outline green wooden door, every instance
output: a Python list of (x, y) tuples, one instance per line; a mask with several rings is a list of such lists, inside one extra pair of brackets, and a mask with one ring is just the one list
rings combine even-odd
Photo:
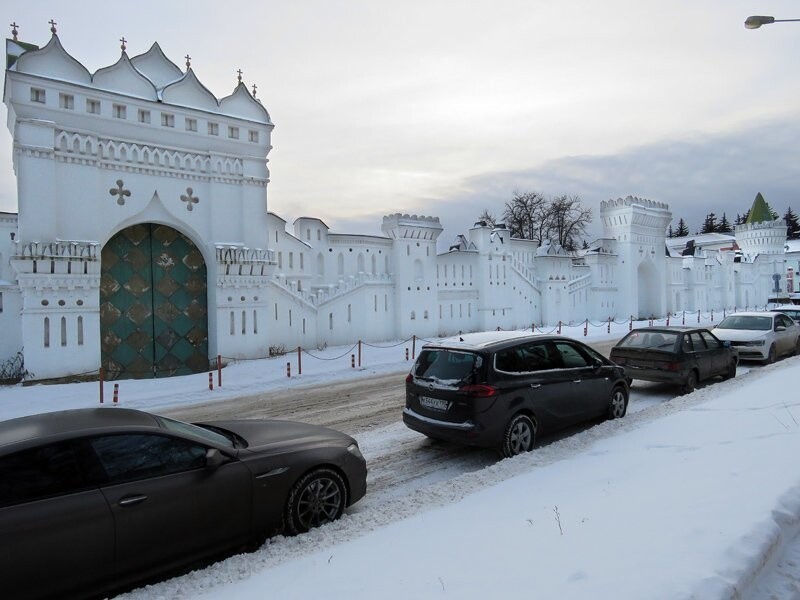
[(201, 372), (208, 369), (207, 276), (202, 255), (192, 241), (176, 230), (164, 225), (140, 224), (128, 228), (115, 235), (102, 250), (102, 270), (100, 291), (101, 359), (107, 378), (139, 378), (172, 376)]

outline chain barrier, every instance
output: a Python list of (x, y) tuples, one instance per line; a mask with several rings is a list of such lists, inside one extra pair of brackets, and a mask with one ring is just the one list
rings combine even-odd
[[(329, 362), (339, 360), (351, 354), (351, 368), (355, 368), (355, 356), (352, 352), (358, 347), (358, 366), (361, 367), (361, 345), (379, 349), (395, 348), (412, 342), (414, 348), (411, 359), (415, 357), (416, 343), (435, 343), (436, 340), (413, 336), (395, 343), (389, 344), (371, 344), (360, 340), (339, 355), (332, 357), (319, 356), (308, 350), (297, 347), (298, 375), (302, 374), (302, 354), (318, 360)], [(588, 336), (588, 327), (605, 328), (610, 335), (612, 324), (621, 325), (627, 324), (629, 331), (633, 329), (634, 318), (632, 314), (629, 319), (621, 320), (609, 317), (607, 321), (594, 322), (588, 318), (577, 324), (560, 322), (551, 329), (546, 330), (532, 322), (530, 327), (508, 331), (530, 332), (548, 335), (555, 333), (561, 334), (563, 328), (583, 327), (583, 336)], [(100, 368), (72, 374), (62, 379), (89, 377), (97, 377), (100, 384), (100, 403), (104, 403), (103, 386), (106, 381), (113, 380), (120, 375), (147, 376), (154, 379), (159, 374), (158, 370), (125, 370), (109, 377), (106, 368)], [(694, 311), (668, 312), (665, 317), (656, 318), (652, 314), (649, 319), (636, 319), (637, 324), (647, 320), (649, 327), (662, 322), (668, 327), (672, 319), (676, 320), (680, 317), (681, 324), (685, 326), (687, 314), (699, 324), (705, 315), (713, 324), (715, 320), (714, 309), (705, 314), (700, 310)], [(231, 357), (220, 355), (209, 361), (210, 368), (218, 371), (218, 386), (222, 387), (222, 376), (221, 369), (223, 361), (230, 363), (247, 362), (277, 358), (290, 354), (293, 350), (288, 352), (254, 357)], [(726, 318), (730, 312), (744, 311), (763, 312), (773, 310), (778, 304), (772, 308), (768, 305), (740, 308), (735, 306), (722, 308), (722, 319)], [(115, 382), (114, 389), (113, 403), (118, 404), (119, 384)], [(287, 361), (286, 376), (291, 378), (291, 363)], [(213, 390), (213, 378), (209, 371), (209, 390)], [(405, 360), (409, 361), (409, 349), (405, 348)], [(502, 327), (497, 326), (495, 331), (505, 331)], [(169, 376), (170, 372), (166, 370), (160, 374)], [(463, 334), (460, 330), (458, 336)]]
[(327, 361), (331, 361), (338, 360), (352, 353), (352, 351), (358, 346), (358, 342), (352, 346), (346, 351), (342, 354), (335, 357), (329, 358), (318, 356), (316, 356), (310, 352), (306, 350), (302, 350), (303, 353), (313, 358), (320, 360)]

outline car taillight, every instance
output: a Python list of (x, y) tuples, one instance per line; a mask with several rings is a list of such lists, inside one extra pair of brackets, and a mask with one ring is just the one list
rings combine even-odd
[(498, 392), (497, 388), (489, 385), (477, 384), (472, 385), (468, 385), (460, 387), (457, 393), (460, 395), (466, 395), (474, 397), (490, 397), (496, 395)]
[(676, 372), (680, 370), (680, 363), (676, 362), (668, 362), (664, 365), (666, 370)]
[(413, 381), (413, 376), (410, 372), (405, 379), (405, 382), (408, 383), (412, 383)]

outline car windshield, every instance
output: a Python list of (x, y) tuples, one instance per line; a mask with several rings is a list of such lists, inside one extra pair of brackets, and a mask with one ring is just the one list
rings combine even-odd
[(619, 346), (630, 348), (655, 349), (660, 349), (665, 350), (674, 348), (678, 336), (678, 332), (666, 331), (656, 331), (634, 330), (621, 340)]
[(724, 318), (717, 327), (719, 329), (752, 330), (768, 331), (772, 329), (772, 317), (766, 316), (754, 316), (734, 315)]
[(416, 377), (432, 381), (447, 382), (461, 382), (482, 365), (482, 359), (479, 355), (469, 352), (458, 351), (443, 349), (424, 349), (418, 358), (413, 372)]
[(185, 435), (190, 435), (204, 439), (212, 444), (225, 446), (231, 448), (236, 448), (235, 436), (229, 437), (225, 435), (218, 429), (211, 430), (204, 427), (175, 420), (160, 416), (156, 416), (156, 418), (164, 429), (177, 433)]

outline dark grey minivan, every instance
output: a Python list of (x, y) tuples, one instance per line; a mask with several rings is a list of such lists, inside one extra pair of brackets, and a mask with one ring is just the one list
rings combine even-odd
[(599, 417), (620, 418), (626, 414), (629, 389), (622, 369), (582, 342), (561, 336), (522, 335), (506, 332), (486, 332), (460, 336), (424, 346), (406, 379), (406, 403), (402, 418), (408, 427), (431, 438), (477, 446), (497, 447), (505, 457), (532, 450), (538, 435)]

